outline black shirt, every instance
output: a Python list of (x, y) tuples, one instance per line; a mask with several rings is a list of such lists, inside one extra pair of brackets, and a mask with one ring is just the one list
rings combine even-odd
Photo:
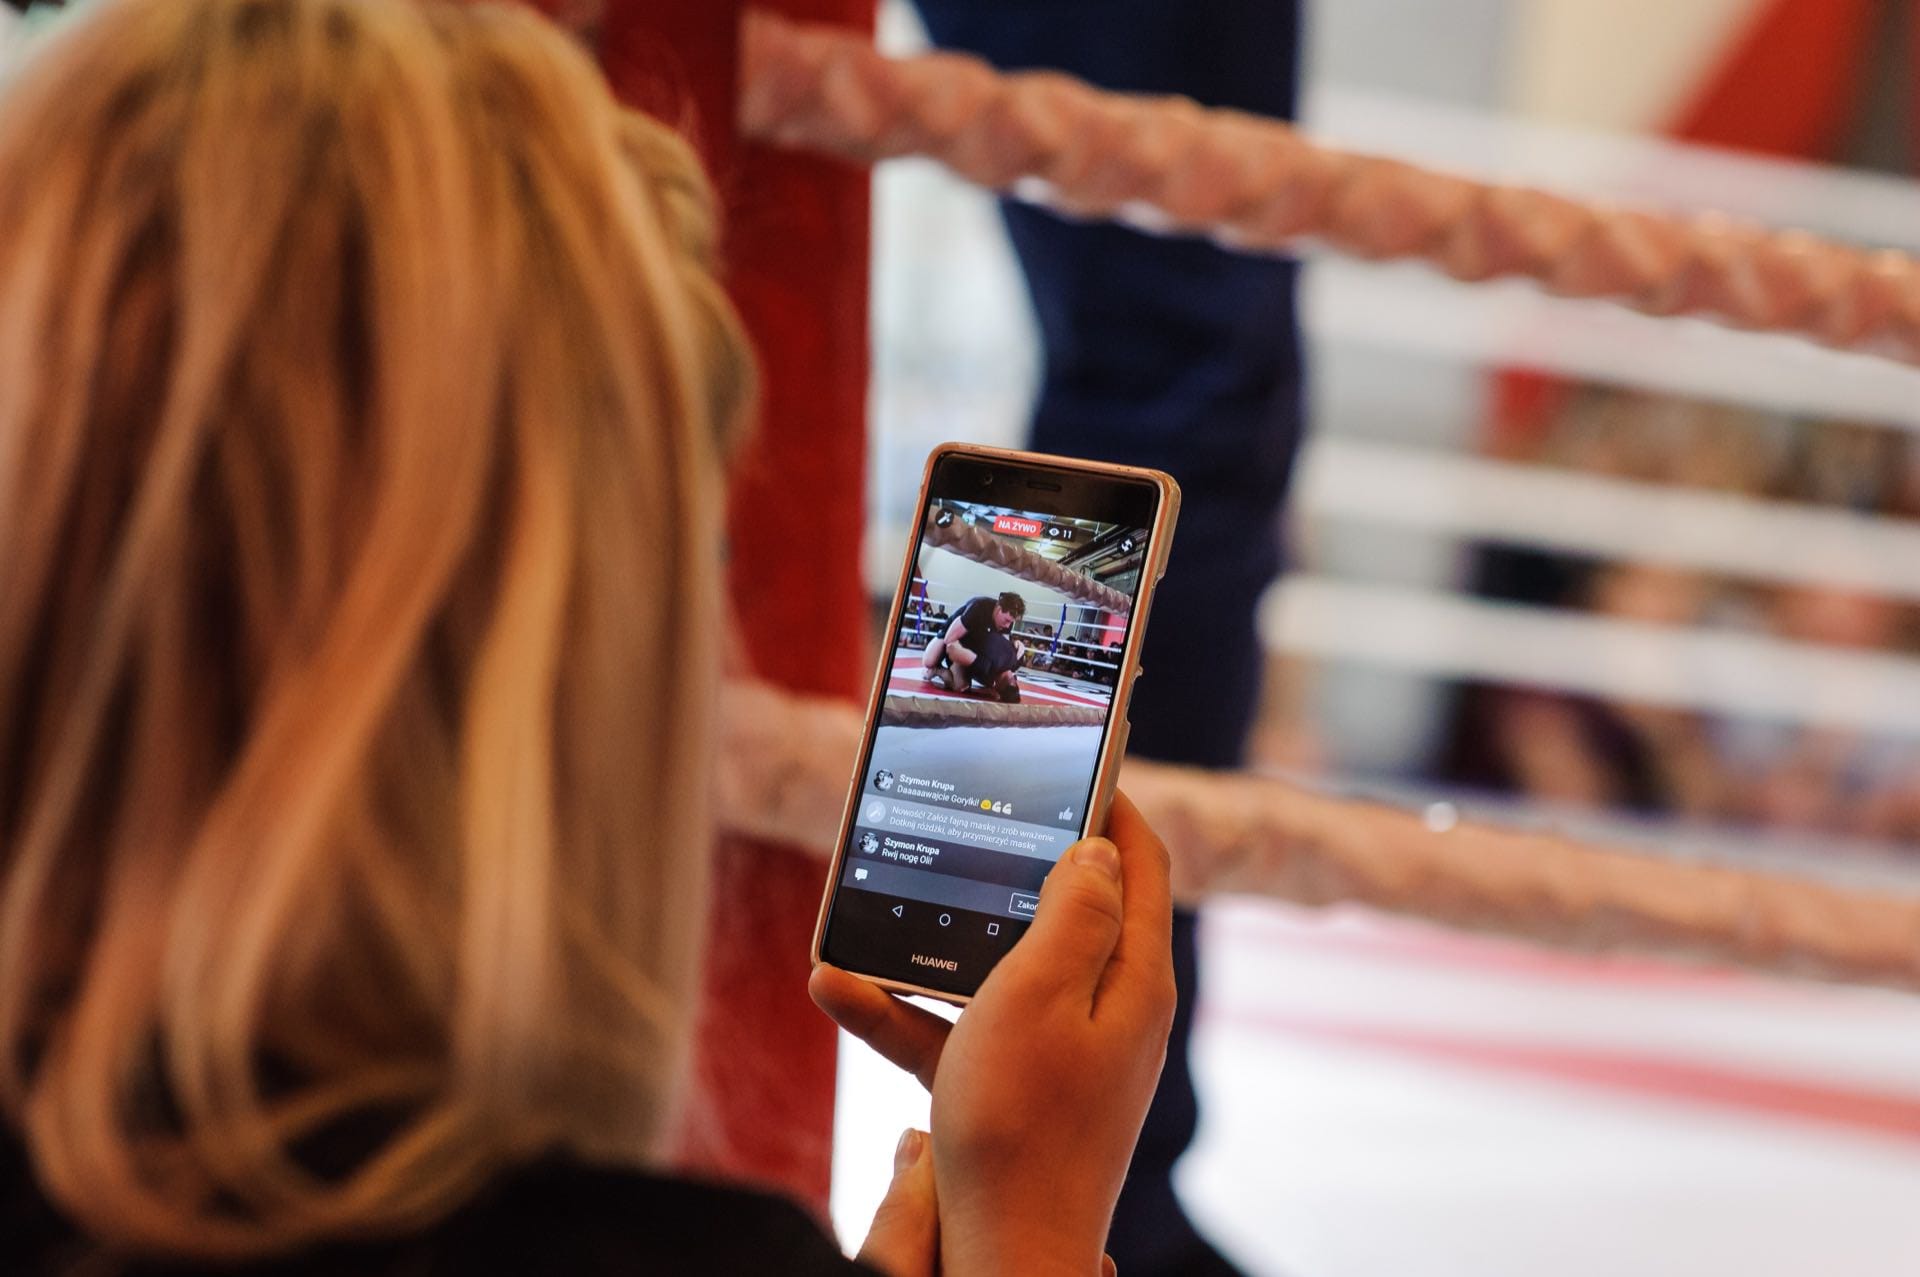
[(957, 615), (966, 631), (961, 640), (969, 649), (978, 650), (977, 645), (988, 633), (1001, 632), (994, 622), (997, 600), (996, 596), (977, 596), (970, 599), (962, 606)]
[(991, 686), (1003, 673), (1018, 671), (1019, 661), (1012, 640), (1004, 633), (992, 632), (974, 644), (978, 657), (967, 673), (976, 682)]
[(845, 1258), (819, 1226), (795, 1203), (767, 1194), (631, 1170), (597, 1169), (557, 1155), (508, 1172), (472, 1201), (422, 1233), (397, 1240), (337, 1243), (278, 1259), (234, 1266), (184, 1262), (78, 1266), (93, 1250), (39, 1193), (19, 1142), (0, 1130), (0, 1270), (12, 1277), (65, 1277), (72, 1271), (126, 1277), (185, 1277), (189, 1274), (231, 1274), (236, 1277), (507, 1277), (555, 1274), (579, 1277), (779, 1274), (797, 1277), (871, 1275), (873, 1270)]

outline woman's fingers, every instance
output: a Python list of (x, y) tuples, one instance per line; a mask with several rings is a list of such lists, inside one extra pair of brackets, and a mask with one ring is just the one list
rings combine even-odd
[(1100, 996), (1117, 987), (1142, 995), (1156, 997), (1171, 987), (1171, 927), (1170, 858), (1162, 842), (1124, 793), (1115, 793), (1106, 831), (1121, 853), (1124, 894), (1124, 923), (1113, 961), (1102, 980)]
[(988, 978), (983, 994), (997, 982), (1024, 990), (1058, 994), (1084, 1000), (1089, 1008), (1121, 934), (1123, 919), (1121, 852), (1106, 838), (1090, 838), (1074, 844), (1046, 876), (1032, 927)]
[(896, 1150), (894, 1176), (877, 1211), (871, 1229), (857, 1256), (859, 1261), (892, 1277), (933, 1277), (937, 1263), (939, 1239), (937, 1206), (929, 1137), (923, 1132), (910, 1129), (904, 1133)]
[(829, 965), (816, 965), (809, 979), (809, 992), (816, 1005), (842, 1028), (863, 1041), (892, 1063), (913, 1075), (930, 1091), (951, 1024), (940, 1017), (900, 1000), (875, 985)]

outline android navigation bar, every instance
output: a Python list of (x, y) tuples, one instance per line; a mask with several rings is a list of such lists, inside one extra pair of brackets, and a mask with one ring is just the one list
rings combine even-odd
[[(850, 872), (843, 874), (841, 884), (850, 889), (935, 906), (937, 912), (923, 919), (943, 927), (953, 926), (952, 910), (966, 910), (982, 915), (1031, 920), (1037, 907), (1038, 893), (904, 866), (873, 865), (866, 876), (858, 879)], [(906, 907), (895, 903), (886, 910), (895, 919), (907, 921)]]

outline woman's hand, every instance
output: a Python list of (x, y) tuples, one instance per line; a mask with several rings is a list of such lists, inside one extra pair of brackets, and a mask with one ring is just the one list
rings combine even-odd
[(892, 1277), (932, 1277), (939, 1271), (939, 1231), (933, 1165), (926, 1133), (910, 1129), (903, 1134), (895, 1150), (893, 1178), (873, 1220), (870, 1231), (857, 1256), (861, 1262)]
[[(935, 1277), (940, 1271), (938, 1214), (929, 1141), (925, 1132), (910, 1129), (903, 1134), (894, 1154), (894, 1176), (876, 1213), (868, 1235), (856, 1257), (860, 1262), (890, 1277)], [(1111, 1257), (1102, 1256), (1102, 1277), (1118, 1277)]]
[(816, 1001), (840, 1025), (919, 1078), (932, 1090), (933, 1166), (937, 1183), (943, 1272), (1097, 1273), (1113, 1206), (1162, 1064), (1175, 998), (1170, 956), (1171, 908), (1166, 850), (1125, 796), (1114, 800), (1107, 838), (1076, 844), (1048, 876), (1031, 930), (994, 969), (965, 1013), (953, 1025), (846, 973), (817, 967), (809, 987)]

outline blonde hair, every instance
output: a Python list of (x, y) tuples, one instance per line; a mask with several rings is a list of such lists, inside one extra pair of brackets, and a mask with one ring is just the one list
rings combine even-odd
[(750, 364), (712, 272), (707, 190), (689, 151), (662, 127), (617, 108), (584, 54), (531, 14), (366, 0), (99, 0), (47, 37), (0, 89), (0, 844), (0, 1094), (47, 1191), (85, 1230), (115, 1246), (204, 1255), (251, 1255), (330, 1235), (402, 1230), (446, 1213), (506, 1162), (548, 1145), (626, 1161), (657, 1154), (675, 1119), (703, 940), (723, 439), (749, 395)]

